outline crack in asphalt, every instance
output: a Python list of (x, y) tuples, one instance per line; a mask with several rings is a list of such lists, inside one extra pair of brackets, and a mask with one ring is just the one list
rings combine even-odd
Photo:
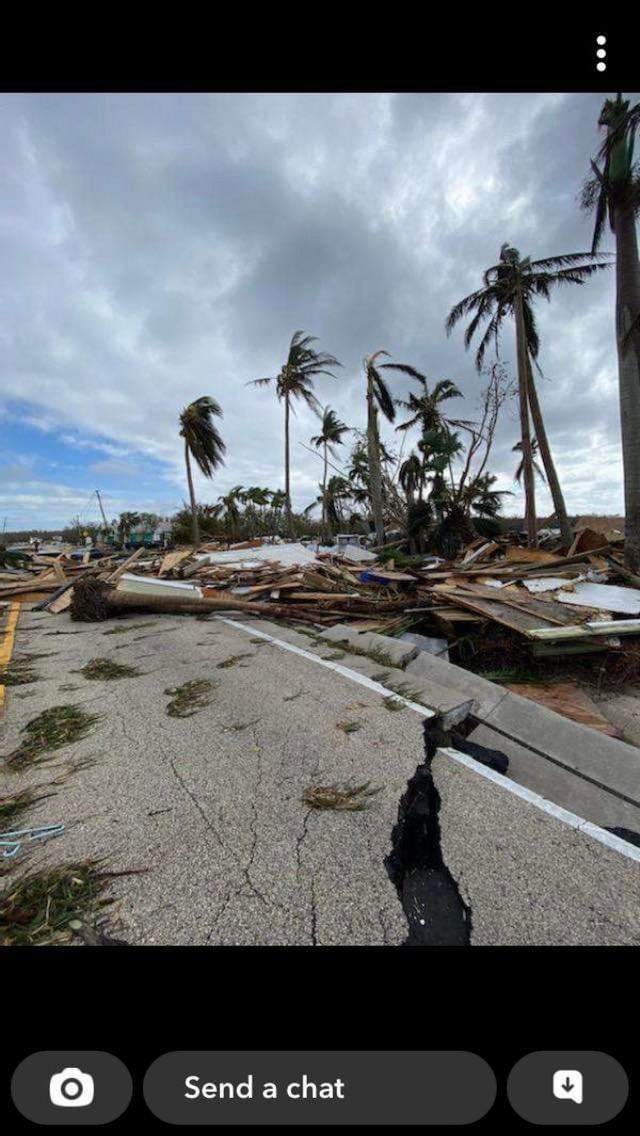
[(215, 827), (195, 796), (188, 787), (186, 783), (177, 770), (175, 764), (176, 758), (171, 758), (169, 764), (173, 772), (176, 779), (183, 790), (190, 799), (205, 823), (205, 825), (214, 835), (223, 851), (227, 851), (223, 842)]

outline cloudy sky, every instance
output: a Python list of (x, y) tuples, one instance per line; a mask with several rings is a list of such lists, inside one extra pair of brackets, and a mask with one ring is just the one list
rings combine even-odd
[[(596, 124), (603, 96), (562, 94), (4, 95), (0, 101), (0, 239), (2, 243), (0, 321), (0, 528), (63, 527), (77, 514), (87, 521), (99, 517), (92, 489), (101, 488), (109, 518), (126, 508), (171, 513), (186, 495), (177, 419), (186, 402), (208, 393), (221, 403), (228, 461), (211, 482), (198, 481), (199, 497), (210, 502), (234, 484), (282, 486), (283, 414), (272, 390), (246, 387), (248, 379), (277, 373), (293, 330), (304, 329), (344, 364), (335, 378), (319, 381), (316, 395), (352, 427), (364, 426), (362, 356), (381, 347), (435, 379), (452, 378), (466, 394), (462, 417), (472, 417), (481, 385), (459, 329), (448, 340), (443, 325), (450, 306), (476, 287), (505, 240), (536, 258), (589, 248), (591, 227), (575, 201), (599, 139)], [(613, 315), (614, 273), (604, 273), (596, 281), (564, 290), (538, 308), (542, 344), (540, 392), (551, 442), (570, 512), (621, 512), (622, 488)], [(317, 419), (302, 407), (293, 423), (293, 506), (306, 507), (316, 495), (322, 463), (299, 445), (317, 432)], [(501, 489), (515, 490), (512, 446), (519, 436), (514, 402), (505, 408), (490, 465)], [(502, 355), (513, 371), (514, 345), (508, 328)], [(546, 489), (539, 486), (539, 514), (551, 509)], [(517, 490), (504, 509), (515, 514), (522, 504)], [(395, 392), (405, 396), (411, 382), (395, 379)], [(399, 437), (390, 427), (385, 437), (397, 452)]]

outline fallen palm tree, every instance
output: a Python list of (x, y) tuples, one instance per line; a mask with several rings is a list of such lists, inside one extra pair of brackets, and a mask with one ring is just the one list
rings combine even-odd
[(340, 606), (332, 606), (330, 596), (324, 604), (282, 604), (245, 599), (235, 594), (224, 594), (201, 596), (195, 588), (192, 596), (162, 596), (155, 594), (121, 590), (94, 576), (87, 576), (78, 580), (74, 587), (70, 608), (71, 620), (87, 622), (104, 621), (121, 612), (132, 611), (148, 611), (172, 614), (198, 614), (215, 611), (240, 611), (250, 616), (260, 615), (304, 622), (322, 622), (324, 612), (332, 623), (337, 616), (347, 617), (362, 613), (368, 615), (401, 611), (406, 605), (406, 600), (369, 600), (359, 596), (340, 598)]

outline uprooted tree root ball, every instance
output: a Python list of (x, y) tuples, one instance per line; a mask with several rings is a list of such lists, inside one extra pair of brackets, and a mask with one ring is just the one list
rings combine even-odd
[(70, 616), (72, 620), (86, 622), (97, 622), (112, 618), (114, 613), (106, 598), (110, 590), (108, 584), (94, 576), (86, 576), (76, 581), (73, 588), (70, 609)]

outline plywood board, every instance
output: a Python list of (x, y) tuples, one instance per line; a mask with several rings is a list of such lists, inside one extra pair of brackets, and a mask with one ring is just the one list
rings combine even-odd
[(506, 688), (519, 695), (534, 701), (563, 716), (612, 737), (621, 737), (621, 733), (612, 725), (600, 711), (587, 692), (580, 688), (575, 680), (539, 684), (517, 683), (505, 683)]

